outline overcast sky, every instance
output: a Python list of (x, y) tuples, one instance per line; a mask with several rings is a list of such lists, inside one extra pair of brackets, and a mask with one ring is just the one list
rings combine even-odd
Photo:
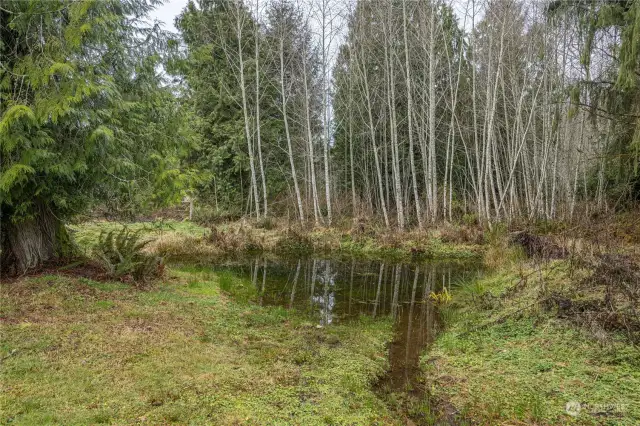
[(187, 4), (188, 0), (165, 0), (164, 4), (157, 8), (151, 13), (151, 17), (163, 23), (164, 29), (174, 32), (178, 32), (174, 25), (174, 20), (177, 16)]
[[(152, 19), (156, 19), (163, 23), (164, 29), (174, 32), (178, 32), (174, 25), (174, 20), (186, 5), (189, 0), (165, 0), (164, 4), (154, 10), (151, 14)], [(451, 3), (460, 21), (460, 24), (465, 26), (468, 31), (470, 28), (470, 20), (464, 25), (464, 11), (466, 7), (467, 3), (466, 1), (452, 0)], [(479, 15), (476, 19), (480, 19)]]

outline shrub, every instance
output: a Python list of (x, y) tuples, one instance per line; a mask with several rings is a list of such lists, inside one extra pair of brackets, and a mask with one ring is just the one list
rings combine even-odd
[(479, 222), (478, 218), (476, 214), (471, 214), (467, 213), (462, 216), (462, 222), (464, 225), (471, 226), (475, 226), (479, 224)]
[(264, 217), (262, 218), (257, 220), (255, 224), (255, 228), (260, 229), (268, 230), (272, 230), (277, 228), (277, 224), (275, 220), (273, 218), (269, 217)]
[(193, 217), (193, 222), (206, 226), (238, 220), (242, 217), (242, 211), (238, 210), (219, 210), (207, 205), (199, 205), (201, 206), (196, 206)]
[(606, 340), (615, 333), (619, 333), (633, 344), (640, 344), (640, 311), (638, 307), (640, 300), (640, 262), (631, 256), (620, 254), (607, 254), (598, 256), (592, 260), (580, 259), (581, 263), (587, 266), (591, 273), (581, 281), (577, 288), (567, 291), (555, 291), (541, 299), (542, 307), (548, 310), (555, 310), (558, 317), (569, 320), (581, 326), (600, 340)]
[(475, 244), (479, 245), (484, 244), (484, 232), (480, 227), (476, 226), (460, 225), (462, 226), (448, 225), (444, 225), (440, 231), (440, 238), (443, 243), (464, 244)]
[(484, 264), (490, 269), (495, 269), (506, 268), (519, 262), (525, 255), (521, 246), (511, 245), (509, 235), (505, 226), (501, 224), (496, 224), (493, 230), (486, 232), (486, 238), (487, 246), (484, 252)]
[(261, 252), (264, 248), (263, 242), (254, 237), (250, 230), (242, 227), (235, 231), (231, 230), (224, 230), (214, 227), (212, 227), (206, 239), (206, 241), (224, 252)]
[(144, 247), (152, 241), (150, 240), (141, 240), (139, 231), (134, 232), (125, 227), (119, 231), (113, 230), (107, 231), (102, 231), (99, 236), (98, 242), (93, 249), (93, 254), (101, 261), (109, 276), (116, 279), (125, 280), (129, 277), (136, 281), (144, 281), (149, 278), (157, 277), (161, 275), (163, 271), (162, 258), (143, 252)]
[(362, 216), (358, 216), (353, 218), (350, 234), (353, 238), (362, 237), (375, 237), (379, 230), (375, 225), (374, 221), (368, 218)]
[(294, 228), (289, 228), (286, 234), (277, 241), (275, 247), (275, 251), (284, 254), (308, 254), (314, 252), (314, 247), (313, 242), (309, 236), (303, 232), (299, 231)]
[(521, 247), (529, 258), (533, 257), (545, 259), (561, 259), (567, 257), (568, 253), (567, 249), (558, 245), (549, 237), (533, 234), (526, 231), (513, 233), (510, 237), (510, 242)]

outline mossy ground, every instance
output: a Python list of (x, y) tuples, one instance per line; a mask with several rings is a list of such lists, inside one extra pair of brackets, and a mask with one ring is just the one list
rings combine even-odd
[(2, 288), (2, 394), (0, 408), (3, 423), (24, 424), (169, 424), (347, 424), (396, 423), (371, 389), (371, 383), (385, 371), (386, 363), (385, 343), (391, 338), (391, 324), (386, 320), (363, 320), (319, 330), (293, 311), (275, 307), (262, 307), (243, 301), (252, 297), (250, 286), (233, 277), (224, 277), (187, 270), (172, 270), (165, 281), (145, 290), (135, 289), (125, 284), (54, 275), (23, 278)]
[[(450, 403), (462, 417), (482, 424), (589, 424), (636, 425), (640, 423), (640, 405), (637, 400), (640, 389), (640, 351), (614, 332), (603, 339), (544, 309), (539, 302), (542, 295), (574, 288), (589, 271), (573, 268), (567, 260), (535, 266), (522, 261), (503, 267), (500, 272), (488, 275), (453, 291), (455, 304), (442, 311), (448, 329), (438, 337), (431, 350), (422, 360), (426, 381), (431, 384), (432, 398)], [(582, 409), (577, 417), (567, 415), (566, 404), (571, 401), (580, 402)]]

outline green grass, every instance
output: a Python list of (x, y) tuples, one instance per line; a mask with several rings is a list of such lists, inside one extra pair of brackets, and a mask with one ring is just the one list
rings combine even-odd
[(107, 232), (113, 230), (119, 230), (125, 226), (134, 231), (141, 231), (143, 237), (153, 239), (159, 238), (170, 234), (180, 236), (185, 236), (200, 237), (208, 233), (207, 229), (192, 222), (186, 221), (164, 220), (166, 221), (142, 222), (133, 222), (127, 223), (123, 222), (97, 221), (85, 222), (70, 226), (75, 241), (83, 251), (88, 252), (98, 240), (99, 236), (102, 231)]
[[(385, 344), (393, 337), (391, 319), (362, 320), (319, 329), (296, 311), (254, 305), (257, 294), (251, 283), (228, 273), (217, 274), (203, 268), (183, 267), (169, 271), (169, 279), (143, 291), (122, 283), (54, 275), (26, 278), (2, 287), (0, 362), (1, 371), (0, 422), (19, 424), (129, 424), (134, 423), (169, 424), (402, 424), (400, 416), (374, 392), (372, 385), (387, 367)], [(496, 238), (484, 247), (486, 262), (498, 271), (452, 289), (453, 303), (440, 309), (447, 328), (421, 360), (431, 399), (442, 404), (418, 403), (413, 408), (437, 419), (436, 407), (455, 407), (463, 418), (479, 424), (640, 424), (640, 405), (637, 396), (640, 385), (640, 353), (617, 335), (602, 341), (540, 307), (541, 294), (577, 292), (576, 285), (590, 271), (571, 268), (566, 261), (550, 262), (537, 271), (526, 265), (521, 254)], [(354, 236), (334, 228), (305, 233), (315, 251), (363, 257), (403, 259), (421, 257), (477, 257), (478, 246), (448, 243), (425, 234)], [(130, 223), (132, 229), (142, 229), (149, 238), (170, 234), (169, 242), (184, 251), (195, 250), (185, 239), (207, 244), (206, 229), (188, 222)], [(112, 222), (93, 222), (74, 226), (76, 241), (87, 251), (102, 231), (123, 226)], [(268, 250), (285, 242), (283, 229), (245, 229)], [(574, 400), (585, 407), (576, 418), (568, 415), (564, 406)], [(247, 235), (227, 229), (239, 238)]]
[(147, 291), (136, 290), (120, 283), (107, 283), (56, 275), (24, 278), (2, 288), (3, 333), (0, 353), (2, 371), (0, 409), (0, 422), (27, 425), (56, 424), (129, 424), (143, 422), (154, 424), (349, 424), (395, 423), (384, 404), (372, 391), (371, 384), (387, 367), (385, 344), (391, 337), (392, 327), (390, 321), (363, 319), (354, 323), (319, 329), (294, 312), (275, 307), (262, 307), (242, 301), (252, 297), (245, 284), (232, 277), (219, 277), (212, 273), (185, 269), (171, 272), (171, 278)]
[[(513, 270), (487, 276), (454, 291), (455, 305), (444, 310), (443, 316), (449, 327), (435, 342), (430, 353), (423, 356), (422, 365), (435, 398), (453, 404), (463, 416), (483, 424), (512, 424), (516, 421), (539, 424), (595, 424), (636, 425), (640, 423), (640, 406), (637, 398), (640, 387), (640, 352), (616, 335), (603, 342), (588, 333), (540, 308), (537, 298), (542, 290), (540, 277), (544, 282), (544, 291), (559, 291), (575, 284), (586, 271), (575, 271), (570, 276), (568, 263), (561, 261), (547, 265), (538, 273), (528, 269), (521, 272)], [(577, 417), (569, 416), (564, 408), (569, 401), (581, 402), (583, 408)], [(597, 413), (609, 409), (609, 413)]]

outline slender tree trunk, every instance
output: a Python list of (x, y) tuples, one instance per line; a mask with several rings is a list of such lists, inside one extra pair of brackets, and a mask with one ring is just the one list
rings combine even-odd
[(327, 223), (330, 227), (332, 223), (331, 192), (329, 187), (331, 186), (329, 164), (329, 156), (328, 152), (330, 139), (329, 104), (329, 89), (327, 81), (328, 65), (329, 60), (328, 55), (327, 36), (330, 35), (326, 33), (327, 27), (331, 23), (327, 22), (328, 12), (328, 4), (327, 0), (322, 0), (322, 29), (321, 33), (322, 39), (322, 79), (323, 101), (323, 137), (324, 141), (323, 146), (324, 171), (325, 179), (325, 191), (327, 214)]
[(310, 93), (308, 87), (308, 79), (306, 57), (307, 59), (306, 50), (306, 44), (305, 47), (305, 51), (302, 66), (303, 64), (303, 77), (305, 96), (305, 113), (307, 137), (309, 156), (309, 162), (313, 203), (314, 213), (314, 222), (316, 226), (319, 225), (320, 216), (319, 201), (316, 179), (315, 166), (315, 158), (312, 133), (311, 124), (311, 120), (310, 105), (309, 101), (310, 97)]
[(404, 210), (402, 188), (400, 172), (399, 155), (397, 133), (395, 86), (393, 44), (391, 2), (389, 3), (388, 28), (385, 32), (387, 39), (384, 44), (385, 62), (387, 73), (387, 85), (388, 93), (387, 98), (390, 117), (390, 124), (389, 122), (391, 141), (392, 169), (394, 184), (398, 225), (399, 229), (404, 230)]
[(436, 220), (438, 211), (437, 172), (435, 140), (436, 128), (436, 120), (435, 113), (436, 109), (435, 78), (436, 57), (435, 56), (435, 27), (436, 23), (435, 16), (436, 11), (433, 1), (431, 7), (429, 35), (429, 129), (429, 157), (431, 194), (430, 207), (430, 217), (432, 222)]
[(356, 217), (358, 213), (357, 209), (356, 192), (355, 180), (354, 161), (353, 129), (353, 119), (351, 111), (351, 106), (350, 104), (349, 121), (349, 146), (350, 168), (351, 194), (352, 194), (352, 215)]
[(288, 152), (291, 170), (299, 217), (300, 222), (304, 223), (305, 219), (301, 197), (296, 172), (291, 139), (288, 121), (286, 91), (284, 77), (285, 73), (284, 64), (284, 51), (283, 40), (281, 36), (279, 43), (280, 49), (279, 55), (280, 57), (280, 82), (282, 105), (283, 118), (287, 142)]
[(387, 209), (387, 205), (383, 186), (384, 186), (379, 157), (378, 148), (376, 142), (375, 127), (373, 117), (373, 107), (372, 107), (368, 76), (363, 57), (363, 63), (360, 69), (362, 76), (365, 93), (365, 97), (367, 105), (368, 126), (374, 155), (374, 162), (378, 183), (378, 187), (381, 206), (386, 227), (389, 228), (390, 224)]
[[(260, 57), (259, 42), (260, 33), (259, 28), (256, 28), (255, 33), (255, 85), (256, 94), (255, 92), (256, 106), (256, 132), (257, 144), (259, 167), (260, 171), (264, 205), (263, 210), (264, 217), (266, 217), (268, 213), (268, 199), (266, 181), (266, 177), (263, 164), (261, 140), (261, 127), (260, 104), (260, 72), (259, 61)], [(255, 19), (258, 20), (259, 16), (259, 0), (256, 0), (256, 12)]]
[(409, 49), (407, 31), (408, 22), (407, 21), (407, 17), (406, 4), (407, 0), (403, 0), (403, 31), (405, 55), (406, 78), (407, 94), (407, 119), (408, 127), (409, 155), (410, 169), (416, 213), (419, 228), (423, 229), (422, 215), (418, 190), (415, 166), (414, 153), (413, 126), (412, 124), (413, 108), (413, 103), (411, 81), (411, 69), (409, 57)]
[(251, 184), (253, 191), (253, 196), (255, 201), (256, 213), (256, 217), (260, 218), (260, 202), (258, 194), (258, 190), (253, 149), (251, 138), (247, 100), (244, 69), (244, 64), (242, 44), (242, 24), (241, 13), (238, 9), (236, 19), (236, 31), (238, 55), (240, 84), (242, 100), (245, 136), (247, 143), (250, 166), (251, 178)]

